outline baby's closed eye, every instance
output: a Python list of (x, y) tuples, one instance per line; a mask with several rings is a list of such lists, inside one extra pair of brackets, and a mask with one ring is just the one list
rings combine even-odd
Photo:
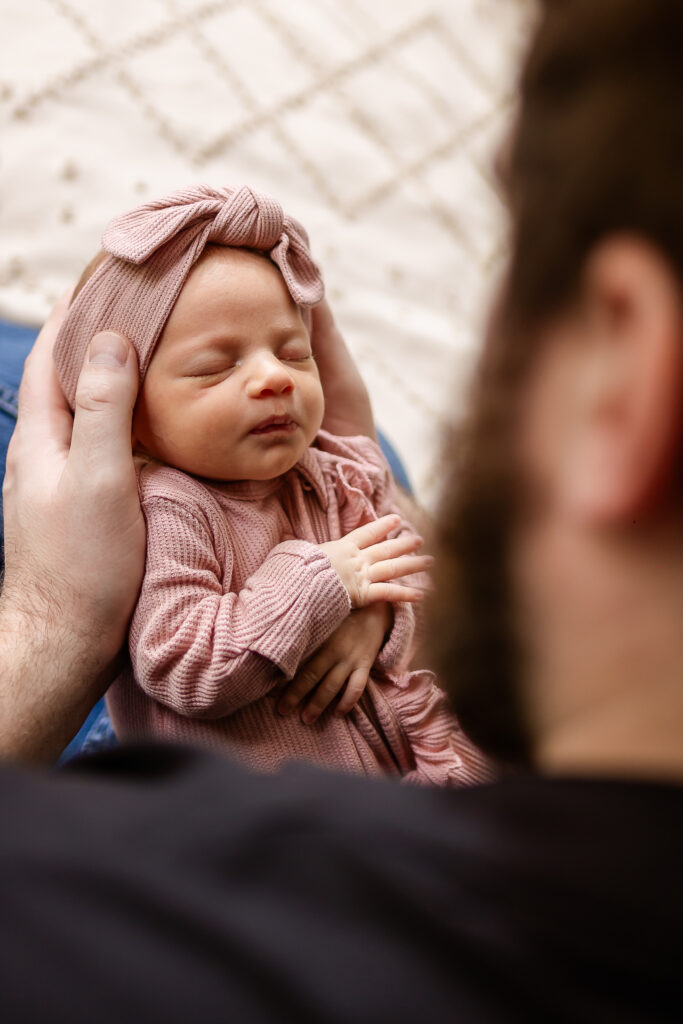
[(278, 351), (278, 358), (283, 361), (290, 362), (303, 362), (313, 359), (313, 354), (308, 343), (301, 341), (289, 342)]
[(210, 364), (199, 364), (186, 368), (182, 374), (183, 377), (200, 382), (213, 383), (222, 380), (230, 374), (239, 364), (239, 360), (224, 360), (219, 363), (215, 362)]

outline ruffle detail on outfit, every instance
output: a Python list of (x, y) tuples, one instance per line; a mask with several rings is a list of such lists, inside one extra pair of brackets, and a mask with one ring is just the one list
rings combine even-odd
[(386, 676), (387, 684), (394, 687), (391, 703), (405, 733), (415, 761), (414, 769), (404, 774), (403, 782), (416, 785), (462, 786), (487, 781), (494, 777), (490, 763), (463, 733), (455, 716), (450, 709), (446, 695), (436, 684), (434, 674), (426, 669), (403, 673), (400, 677)]
[(373, 485), (366, 472), (352, 463), (340, 462), (337, 468), (337, 475), (335, 479), (335, 489), (343, 535), (361, 524), (372, 521), (378, 518), (373, 502)]
[(318, 433), (315, 444), (326, 488), (329, 492), (338, 517), (339, 536), (342, 536), (367, 522), (373, 521), (390, 509), (388, 503), (391, 491), (391, 477), (389, 468), (378, 446), (370, 439), (364, 436), (341, 438), (322, 430)]

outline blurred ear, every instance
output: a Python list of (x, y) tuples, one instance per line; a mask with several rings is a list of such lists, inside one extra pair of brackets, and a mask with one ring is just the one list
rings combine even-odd
[(596, 525), (632, 521), (651, 510), (678, 475), (683, 355), (682, 287), (661, 253), (638, 238), (615, 236), (602, 243), (593, 253), (586, 265), (581, 300), (585, 338), (575, 380), (575, 425), (562, 474), (565, 506), (581, 519)]

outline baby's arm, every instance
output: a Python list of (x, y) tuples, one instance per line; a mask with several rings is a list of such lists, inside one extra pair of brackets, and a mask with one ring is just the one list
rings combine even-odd
[[(400, 600), (371, 605), (352, 612), (315, 654), (300, 668), (292, 682), (286, 687), (278, 704), (278, 709), (283, 715), (301, 710), (302, 720), (307, 723), (315, 722), (337, 697), (336, 714), (348, 713), (362, 695), (372, 670), (387, 673), (404, 670), (409, 663), (414, 649), (416, 626), (414, 603), (405, 601), (405, 592), (396, 591)], [(404, 520), (393, 504), (394, 488), (389, 468), (377, 445), (363, 437), (344, 438), (321, 435), (320, 442), (322, 447), (358, 462), (368, 470), (361, 479), (353, 482), (371, 498), (373, 507), (381, 514), (385, 512), (397, 513), (396, 522), (400, 529), (399, 537), (406, 545), (406, 550), (415, 551), (423, 542), (411, 525)], [(426, 578), (410, 576), (411, 589), (429, 586)], [(429, 560), (423, 560), (421, 568), (426, 569)]]
[(305, 702), (301, 715), (304, 724), (313, 724), (337, 697), (336, 715), (348, 714), (363, 694), (375, 661), (393, 620), (391, 606), (386, 602), (379, 602), (351, 612), (343, 622), (308, 661), (300, 667), (294, 679), (283, 692), (278, 704), (280, 714), (290, 714)]
[(407, 545), (382, 539), (395, 523), (392, 519), (371, 523), (336, 542), (320, 546), (294, 539), (277, 545), (237, 593), (229, 589), (232, 576), (232, 553), (227, 551), (222, 566), (210, 527), (202, 512), (170, 498), (153, 494), (144, 500), (148, 539), (145, 577), (131, 628), (129, 644), (136, 680), (151, 697), (187, 717), (223, 717), (261, 698), (280, 681), (293, 677), (300, 663), (316, 651), (348, 615), (349, 607), (384, 600), (396, 589), (408, 600), (419, 598), (420, 592), (394, 586), (390, 580), (422, 559), (403, 555)]
[(213, 537), (205, 517), (178, 502), (154, 495), (145, 500), (144, 507), (148, 525), (148, 543), (146, 573), (130, 632), (130, 650), (137, 682), (150, 696), (186, 717), (223, 717), (261, 698), (281, 680), (293, 676), (300, 662), (309, 657), (348, 615), (350, 603), (346, 589), (322, 548), (304, 541), (290, 541), (277, 545), (237, 594), (229, 590), (233, 565), (222, 565), (216, 553)]

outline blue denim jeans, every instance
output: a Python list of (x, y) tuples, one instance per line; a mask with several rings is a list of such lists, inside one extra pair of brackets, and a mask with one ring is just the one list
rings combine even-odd
[[(17, 409), (17, 393), (25, 359), (37, 334), (36, 329), (0, 320), (0, 483), (4, 477), (7, 446), (15, 424)], [(116, 745), (116, 739), (103, 699), (93, 708), (77, 734), (65, 749), (59, 759), (58, 764), (63, 763), (78, 755)], [(396, 481), (410, 493), (411, 487), (405, 469), (398, 455), (386, 437), (379, 432), (380, 444)], [(0, 571), (4, 563), (2, 540), (3, 532), (3, 522), (0, 505)]]
[[(36, 334), (35, 329), (0, 321), (0, 483), (4, 477), (7, 446), (14, 428), (17, 409), (17, 394), (25, 358), (32, 344)], [(0, 506), (0, 566), (2, 562), (2, 545), (3, 525), (1, 505)]]

